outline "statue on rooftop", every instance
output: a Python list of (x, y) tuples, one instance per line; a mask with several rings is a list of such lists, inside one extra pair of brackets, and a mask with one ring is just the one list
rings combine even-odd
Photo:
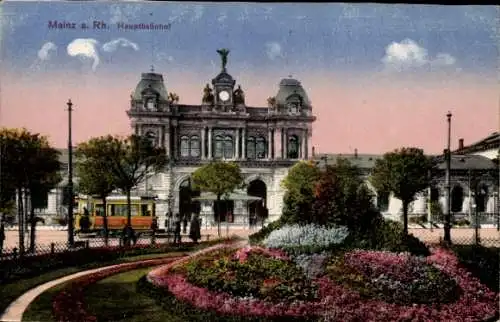
[(210, 84), (206, 84), (206, 86), (203, 91), (204, 93), (202, 100), (203, 103), (209, 103), (213, 104), (214, 100), (214, 95), (212, 94), (212, 90), (209, 85)]
[(221, 57), (222, 69), (224, 71), (226, 70), (227, 60), (227, 58), (230, 52), (230, 50), (229, 50), (225, 48), (217, 50), (217, 52), (220, 56)]
[(233, 96), (233, 101), (235, 105), (244, 104), (245, 104), (245, 97), (244, 92), (241, 88), (241, 85), (238, 85), (238, 88), (234, 91)]

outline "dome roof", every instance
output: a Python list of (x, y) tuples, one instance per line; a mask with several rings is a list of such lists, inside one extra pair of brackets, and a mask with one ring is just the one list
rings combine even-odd
[(285, 78), (280, 81), (279, 90), (276, 96), (276, 103), (279, 105), (285, 105), (288, 98), (293, 95), (299, 95), (302, 99), (304, 105), (309, 106), (311, 105), (308, 97), (299, 80), (289, 78)]
[(144, 90), (149, 89), (154, 91), (159, 94), (161, 100), (168, 100), (168, 94), (164, 82), (163, 75), (151, 72), (149, 73), (141, 73), (141, 79), (132, 95), (133, 99), (139, 100), (142, 99), (142, 94)]

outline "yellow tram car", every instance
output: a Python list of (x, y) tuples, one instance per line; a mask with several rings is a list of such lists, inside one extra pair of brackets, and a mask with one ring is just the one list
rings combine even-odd
[[(131, 224), (134, 230), (138, 231), (143, 230), (149, 230), (151, 226), (154, 217), (156, 217), (155, 196), (131, 196)], [(103, 230), (103, 203), (102, 199), (86, 196), (79, 196), (76, 201), (78, 206), (74, 222), (75, 231), (80, 231), (80, 218), (83, 216), (85, 207), (87, 209), (90, 216), (91, 225), (90, 230)], [(114, 196), (110, 196), (106, 198), (108, 231), (118, 230), (122, 230), (125, 226), (127, 222), (127, 198), (123, 195), (118, 195)]]

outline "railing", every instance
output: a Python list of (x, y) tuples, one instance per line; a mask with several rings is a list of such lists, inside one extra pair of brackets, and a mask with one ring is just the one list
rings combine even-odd
[[(36, 245), (34, 250), (30, 252), (29, 247), (25, 247), (25, 251), (22, 257), (30, 257), (48, 255), (68, 252), (77, 251), (86, 248), (120, 248), (124, 247), (123, 240), (121, 237), (114, 237), (108, 238), (107, 246), (103, 237), (78, 238), (71, 248), (67, 242), (59, 242), (42, 245), (38, 244)], [(172, 244), (174, 240), (173, 235), (165, 234), (145, 237), (140, 237), (131, 243), (131, 247), (142, 248), (157, 248)], [(9, 260), (19, 258), (20, 256), (18, 247), (11, 247), (0, 250), (0, 261), (5, 260)], [(187, 235), (181, 235), (181, 244), (191, 240)], [(203, 240), (209, 241), (211, 236), (206, 234), (201, 236)]]
[[(474, 214), (469, 215), (468, 213), (451, 213), (452, 226), (469, 227), (473, 228), (476, 224), (480, 226), (488, 225), (489, 226), (493, 226), (500, 229), (500, 215), (495, 213), (486, 213), (486, 212)], [(417, 224), (430, 224), (428, 221), (428, 215), (425, 213), (418, 214), (409, 214), (409, 222)], [(432, 223), (437, 227), (441, 226), (444, 222), (444, 213), (441, 218), (434, 216), (432, 218)]]

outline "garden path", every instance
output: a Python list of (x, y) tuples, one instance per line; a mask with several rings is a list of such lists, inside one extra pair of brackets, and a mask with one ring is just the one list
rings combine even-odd
[[(92, 274), (100, 271), (115, 267), (126, 266), (134, 264), (138, 262), (149, 262), (154, 261), (151, 259), (149, 260), (144, 260), (108, 266), (98, 268), (84, 271), (65, 276), (38, 286), (28, 291), (11, 303), (0, 317), (0, 321), (5, 322), (21, 322), (23, 314), (31, 303), (40, 295), (49, 289), (58, 285), (86, 275)], [(198, 254), (212, 250), (216, 245), (194, 252), (188, 253), (188, 256), (194, 256)], [(242, 247), (248, 244), (248, 239), (235, 242), (235, 246)]]

